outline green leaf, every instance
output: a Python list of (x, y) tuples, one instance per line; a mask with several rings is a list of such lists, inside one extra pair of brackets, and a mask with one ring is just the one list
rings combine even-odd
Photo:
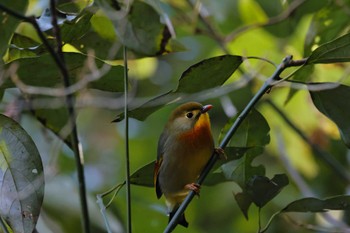
[(253, 203), (260, 208), (264, 206), (276, 196), (277, 196), (280, 192), (289, 182), (288, 177), (284, 174), (276, 174), (271, 180), (264, 176), (258, 175), (252, 176), (250, 180), (247, 182), (246, 186), (243, 190), (243, 192), (235, 194), (235, 199), (238, 205), (246, 218), (248, 220), (248, 211), (251, 203)]
[(248, 220), (248, 211), (250, 206), (253, 202), (250, 196), (245, 194), (246, 193), (238, 193), (234, 195), (234, 197), (240, 209), (247, 220)]
[(87, 8), (78, 15), (71, 21), (64, 21), (63, 25), (60, 27), (60, 31), (63, 43), (69, 43), (82, 37), (87, 33), (91, 26), (91, 25), (90, 21), (94, 14), (93, 8)]
[(45, 52), (46, 52), (46, 50), (43, 45), (26, 36), (16, 33), (14, 33), (14, 34), (10, 43), (11, 43), (8, 54), (6, 58), (6, 62), (10, 62), (17, 59), (31, 57), (35, 57)]
[[(60, 71), (49, 54), (42, 55), (44, 56), (29, 58), (25, 58), (14, 61), (20, 65), (17, 71), (19, 78), (22, 82), (28, 85), (40, 87), (55, 87), (60, 86), (63, 82)], [(99, 79), (88, 84), (88, 87), (104, 91), (117, 92), (123, 92), (123, 66), (110, 66), (110, 70)], [(72, 84), (76, 82), (83, 73), (88, 56), (77, 53), (64, 53), (65, 59)], [(3, 89), (15, 87), (15, 85), (11, 80), (7, 80), (0, 88)], [(92, 59), (100, 69), (105, 63), (97, 59)], [(4, 66), (6, 70), (12, 63), (12, 62)]]
[(322, 200), (317, 198), (310, 197), (297, 200), (290, 203), (284, 208), (283, 208), (281, 212), (324, 212), (330, 210), (349, 210), (350, 208), (350, 196), (345, 195), (341, 195)]
[[(257, 110), (253, 109), (244, 120), (229, 142), (229, 145), (235, 147), (250, 147), (263, 146), (267, 145), (270, 141), (270, 136), (269, 134), (270, 128), (266, 120)], [(233, 118), (226, 124), (220, 133), (219, 138), (219, 142), (221, 141), (234, 122), (235, 122), (236, 118)]]
[[(9, 42), (18, 25), (21, 21), (5, 12), (4, 13), (1, 9), (0, 12), (0, 30), (1, 34), (0, 39), (0, 58), (2, 58), (8, 48)], [(27, 8), (28, 4), (28, 0), (13, 0), (9, 1), (2, 1), (2, 5), (20, 14), (24, 14)]]
[[(191, 94), (211, 88), (217, 87), (223, 84), (236, 70), (243, 61), (242, 56), (224, 55), (223, 56), (213, 57), (202, 61), (190, 67), (184, 72), (179, 80), (178, 86), (176, 90), (165, 93), (150, 100), (138, 108), (131, 110), (129, 116), (140, 120), (144, 120), (151, 114), (158, 109), (167, 104), (174, 101), (177, 98), (185, 93)], [(123, 114), (120, 114), (117, 119), (119, 121), (123, 119)]]
[(334, 40), (321, 45), (311, 53), (311, 54), (307, 61), (307, 64), (330, 63), (345, 62), (349, 62), (350, 60), (350, 33), (349, 33)]
[[(314, 65), (304, 65), (298, 69), (290, 81), (291, 85), (293, 85), (293, 81), (298, 83), (299, 82), (308, 82), (312, 77), (312, 75), (314, 71)], [(290, 88), (288, 95), (285, 101), (285, 104), (287, 104), (299, 90), (298, 89)]]
[(199, 92), (207, 89), (216, 87), (222, 85), (233, 73), (240, 65), (243, 61), (242, 56), (225, 55), (212, 58), (206, 59), (190, 67), (184, 72), (179, 80), (178, 86), (175, 92), (178, 93), (185, 93), (189, 94)]
[(252, 177), (249, 181), (246, 188), (246, 191), (250, 196), (252, 200), (255, 204), (256, 205), (261, 208), (274, 198), (289, 182), (288, 177), (284, 174), (276, 174), (271, 180), (265, 176), (261, 176), (257, 175)]
[(262, 233), (267, 231), (272, 222), (276, 216), (282, 213), (293, 212), (325, 212), (329, 210), (349, 210), (350, 208), (350, 196), (346, 195), (338, 195), (340, 196), (336, 196), (324, 199), (320, 199), (311, 197), (304, 198), (294, 201), (290, 203), (285, 207), (281, 210), (272, 215), (270, 219), (264, 229), (261, 230)]
[(143, 166), (133, 173), (130, 177), (130, 181), (132, 184), (149, 187), (154, 187), (154, 173), (155, 161), (153, 161)]
[(242, 158), (228, 162), (222, 165), (216, 172), (222, 173), (225, 178), (225, 181), (233, 181), (237, 183), (242, 189), (245, 189), (247, 183), (252, 177), (257, 175), (261, 175), (261, 176), (265, 174), (265, 168), (263, 165), (253, 166), (252, 165), (253, 160), (258, 156), (262, 154), (264, 148), (260, 147), (255, 147), (250, 149), (246, 152)]
[(70, 14), (77, 14), (79, 13), (88, 7), (92, 5), (94, 1), (92, 0), (77, 0), (75, 1), (68, 2), (62, 3), (59, 2), (59, 3), (56, 7), (60, 12)]
[(98, 1), (98, 2), (113, 23), (119, 39), (132, 51), (143, 56), (153, 56), (176, 51), (178, 48), (178, 43), (172, 43), (173, 40), (167, 26), (161, 23), (161, 17), (153, 7), (143, 1), (135, 0), (129, 8), (125, 4), (116, 6), (111, 2), (103, 0)]
[(19, 124), (13, 120), (3, 115), (0, 115), (0, 186), (0, 200), (0, 211), (1, 215), (9, 225), (14, 232), (23, 233), (32, 233), (37, 222), (42, 204), (44, 193), (44, 178), (42, 162), (38, 151), (34, 143), (31, 138)]
[(340, 132), (342, 138), (347, 147), (350, 148), (350, 102), (348, 101), (350, 98), (350, 87), (341, 84), (335, 83), (314, 83), (309, 86), (313, 88), (309, 90), (313, 102), (317, 109), (333, 121), (337, 125)]
[[(94, 55), (99, 58), (107, 60), (116, 59), (123, 59), (122, 50), (122, 45), (118, 40), (114, 28), (113, 24), (109, 18), (105, 15), (104, 15), (102, 11), (97, 11), (92, 17), (89, 23), (91, 26), (89, 30), (85, 34), (80, 36), (74, 40), (70, 41), (70, 44), (83, 53), (87, 53), (92, 50), (94, 51)], [(116, 55), (113, 57), (109, 57), (111, 56), (110, 52), (112, 47), (116, 49)]]
[[(67, 126), (69, 126), (69, 115), (68, 110), (65, 106), (66, 106), (66, 102), (63, 97), (59, 99), (57, 98), (44, 97), (40, 96), (36, 96), (31, 99), (44, 101), (53, 105), (57, 104), (57, 106), (52, 108), (31, 108), (31, 112), (37, 119), (41, 123), (48, 129), (49, 129), (63, 141), (71, 148), (71, 132)], [(64, 106), (59, 108), (58, 106)]]
[[(323, 8), (314, 14), (307, 33), (304, 45), (304, 57), (309, 56), (311, 52), (313, 47), (330, 41), (340, 36), (341, 34), (348, 25), (348, 16), (345, 10), (344, 12), (344, 7), (339, 4), (329, 4), (328, 6)], [(326, 1), (316, 1), (319, 2), (328, 2)]]
[(210, 186), (229, 181), (232, 181), (232, 177), (228, 176), (226, 176), (221, 168), (221, 166), (228, 163), (232, 161), (238, 160), (244, 157), (251, 148), (244, 148), (230, 147), (226, 147), (225, 150), (225, 154), (227, 158), (228, 159), (219, 159), (215, 164), (213, 168), (212, 167), (213, 172), (209, 173), (204, 182), (204, 185), (206, 185)]

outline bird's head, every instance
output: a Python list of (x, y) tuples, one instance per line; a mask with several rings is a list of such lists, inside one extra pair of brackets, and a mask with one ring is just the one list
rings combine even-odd
[(207, 112), (212, 108), (212, 105), (206, 105), (204, 106), (199, 103), (195, 102), (190, 102), (182, 105), (176, 108), (172, 113), (167, 125), (168, 129), (175, 133), (179, 133), (188, 131), (193, 129), (200, 128), (204, 126), (210, 128), (210, 123), (209, 116)]

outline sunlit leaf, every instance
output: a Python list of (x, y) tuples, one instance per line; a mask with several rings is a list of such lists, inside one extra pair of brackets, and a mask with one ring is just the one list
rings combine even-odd
[[(266, 120), (257, 110), (253, 109), (244, 120), (235, 133), (231, 139), (229, 145), (235, 147), (245, 147), (264, 146), (270, 142), (270, 136), (269, 134), (270, 128)], [(223, 140), (223, 137), (227, 132), (234, 122), (235, 122), (236, 118), (233, 118), (225, 125), (221, 132), (219, 136), (219, 141)]]
[[(2, 58), (8, 48), (9, 42), (18, 25), (21, 21), (12, 16), (7, 13), (0, 10), (0, 30), (1, 34), (0, 39), (0, 58)], [(6, 7), (20, 14), (24, 14), (26, 10), (28, 4), (28, 0), (12, 0), (10, 1), (2, 1), (1, 4)]]
[(14, 232), (19, 233), (32, 233), (39, 216), (44, 194), (44, 178), (42, 162), (38, 151), (34, 143), (31, 138), (18, 123), (0, 114), (0, 186), (0, 211), (1, 215), (6, 221)]
[[(304, 57), (309, 56), (311, 52), (313, 47), (330, 41), (340, 36), (344, 29), (348, 24), (348, 16), (346, 12), (342, 6), (337, 4), (329, 4), (328, 6), (323, 8), (319, 11), (314, 14), (311, 21), (306, 37), (304, 45)], [(326, 1), (314, 1), (317, 2), (328, 2)]]
[(60, 12), (68, 14), (77, 14), (84, 10), (85, 9), (91, 6), (91, 4), (95, 1), (91, 0), (76, 0), (74, 1), (70, 1), (57, 4), (56, 7)]
[[(89, 51), (93, 50), (96, 57), (107, 60), (114, 59), (122, 59), (122, 45), (118, 40), (114, 28), (113, 24), (109, 18), (101, 11), (97, 11), (91, 18), (90, 22), (91, 26), (89, 30), (84, 34), (75, 39), (68, 42), (73, 45), (75, 48), (84, 53), (88, 53)], [(110, 54), (111, 50), (116, 50), (115, 53), (117, 54)]]
[(309, 91), (312, 99), (317, 109), (333, 121), (338, 127), (342, 138), (347, 147), (350, 148), (350, 102), (348, 101), (350, 97), (350, 87), (341, 84), (333, 83), (313, 83)]
[(321, 45), (311, 53), (311, 54), (307, 61), (307, 64), (328, 63), (346, 62), (350, 62), (350, 33), (347, 34), (336, 39)]
[(6, 62), (10, 62), (17, 59), (31, 57), (35, 57), (45, 52), (46, 52), (46, 50), (43, 45), (26, 36), (16, 33), (14, 33), (11, 42), (8, 55), (7, 54)]
[[(186, 93), (188, 94), (195, 93), (222, 85), (236, 70), (243, 61), (242, 56), (224, 55), (222, 56), (214, 57), (207, 59), (195, 64), (190, 67), (184, 72), (179, 80), (178, 86), (176, 90), (165, 93), (150, 100), (138, 108), (131, 110), (129, 116), (135, 118), (139, 120), (144, 120), (151, 114), (158, 109), (182, 95)], [(118, 120), (123, 120), (123, 114), (118, 115)]]

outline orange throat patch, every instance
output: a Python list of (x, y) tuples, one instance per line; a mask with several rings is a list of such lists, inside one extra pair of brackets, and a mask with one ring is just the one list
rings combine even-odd
[(212, 138), (210, 122), (208, 114), (202, 114), (199, 118), (194, 127), (190, 130), (180, 135), (179, 138), (182, 141), (186, 141), (194, 146), (209, 145), (206, 143), (212, 143)]

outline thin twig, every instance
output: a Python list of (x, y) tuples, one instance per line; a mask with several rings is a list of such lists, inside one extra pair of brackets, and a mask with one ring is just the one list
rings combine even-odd
[(225, 42), (227, 43), (232, 41), (238, 37), (238, 36), (247, 31), (257, 28), (273, 25), (279, 23), (288, 18), (303, 4), (307, 1), (305, 0), (300, 0), (298, 1), (293, 1), (288, 8), (279, 15), (269, 18), (267, 22), (261, 23), (256, 23), (244, 26), (237, 29), (232, 32), (225, 38)]
[[(263, 85), (248, 104), (238, 117), (226, 134), (218, 148), (224, 149), (227, 145), (238, 128), (243, 121), (255, 105), (262, 97), (266, 93), (270, 91), (276, 81), (280, 80), (280, 74), (288, 67), (293, 63), (292, 56), (287, 56), (277, 68), (274, 74), (268, 79), (267, 79)], [(178, 220), (185, 210), (195, 195), (196, 193), (192, 190), (186, 197), (176, 212), (164, 231), (164, 233), (169, 233), (173, 231), (177, 225)], [(202, 172), (197, 182), (200, 186), (202, 184), (212, 168), (215, 164), (218, 158), (217, 153), (213, 152), (212, 156)]]
[(129, 133), (128, 104), (128, 86), (129, 82), (128, 75), (128, 68), (127, 53), (127, 49), (125, 45), (123, 49), (124, 63), (124, 94), (125, 98), (124, 105), (125, 129), (125, 144), (126, 162), (125, 167), (126, 165), (126, 190), (127, 212), (127, 232), (130, 233), (132, 232), (131, 208), (131, 199), (130, 170), (130, 166), (129, 145)]
[[(213, 37), (215, 41), (217, 41), (223, 51), (227, 54), (229, 54), (229, 51), (225, 43), (223, 38), (212, 25), (202, 13), (200, 9), (199, 8), (198, 13), (199, 18), (204, 25), (207, 29), (212, 37)], [(195, 7), (195, 5), (189, 0), (187, 0), (188, 5), (192, 8), (194, 9)], [(202, 4), (201, 2), (200, 4)]]
[[(69, 120), (71, 127), (71, 141), (72, 147), (75, 157), (78, 178), (79, 184), (79, 189), (80, 199), (82, 210), (83, 232), (88, 233), (90, 232), (90, 225), (87, 201), (87, 198), (84, 173), (84, 164), (82, 150), (80, 149), (76, 123), (75, 121), (76, 117), (76, 112), (75, 114), (73, 95), (70, 94), (65, 97), (69, 116)], [(64, 59), (62, 48), (62, 42), (61, 38), (60, 31), (57, 21), (57, 16), (55, 0), (50, 0), (50, 9), (52, 17), (52, 23), (54, 30), (54, 34), (56, 38), (57, 46), (57, 53), (55, 53), (61, 67), (60, 68), (65, 88), (68, 88), (70, 85), (69, 75)]]

